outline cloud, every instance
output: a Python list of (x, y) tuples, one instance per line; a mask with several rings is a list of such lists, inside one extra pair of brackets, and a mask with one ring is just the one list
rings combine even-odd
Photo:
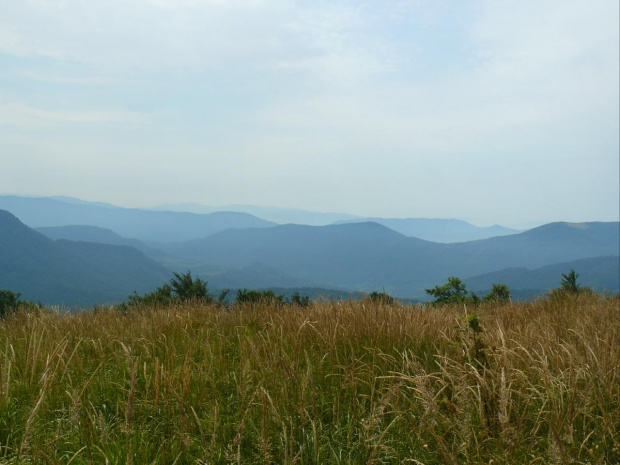
[(129, 84), (133, 82), (128, 79), (121, 79), (97, 76), (75, 76), (67, 75), (45, 72), (28, 70), (18, 73), (23, 77), (37, 81), (64, 84), (71, 84), (93, 86), (101, 86), (125, 84)]
[(603, 63), (617, 67), (618, 33), (617, 21), (619, 13), (619, 2), (593, 2), (584, 0), (536, 2), (511, 0), (501, 3), (485, 0), (482, 4), (482, 13), (474, 23), (471, 33), (480, 45), (481, 57), (485, 65), (493, 67), (497, 71), (518, 79), (529, 76), (539, 77), (547, 72), (564, 66)]
[(81, 112), (65, 111), (53, 111), (36, 108), (20, 103), (5, 103), (0, 105), (0, 126), (10, 126), (33, 127), (39, 126), (43, 124), (58, 123), (94, 124), (111, 123), (145, 123), (149, 120), (146, 114), (119, 109), (111, 109), (96, 111)]
[(22, 35), (21, 35), (10, 27), (4, 26), (6, 27), (0, 28), (0, 51), (12, 55), (24, 55), (28, 54), (30, 50), (24, 43)]
[[(468, 65), (430, 80), (419, 79), (419, 72), (393, 66), (382, 68), (389, 75), (345, 90), (340, 87), (278, 102), (262, 110), (260, 119), (288, 127), (311, 128), (320, 134), (326, 131), (358, 136), (365, 144), (370, 139), (414, 148), (483, 149), (490, 137), (499, 143), (522, 143), (523, 135), (537, 128), (547, 132), (548, 144), (560, 133), (579, 144), (590, 140), (583, 133), (595, 124), (607, 128), (607, 136), (616, 137), (608, 128), (617, 123), (618, 80), (618, 27), (611, 24), (618, 17), (615, 2), (530, 2), (521, 0), (508, 5), (485, 1), (478, 4), (480, 15), (466, 29), (466, 40), (470, 42)], [(297, 62), (298, 67), (336, 69), (340, 66), (356, 69), (346, 59), (357, 55), (347, 53), (333, 64), (326, 64), (326, 57)], [(372, 69), (373, 59), (360, 60)], [(535, 139), (543, 145), (544, 134)]]
[[(80, 146), (79, 157), (93, 160), (112, 147), (106, 160), (115, 170), (130, 158), (143, 161), (141, 153), (160, 153), (149, 174), (158, 182), (171, 172), (193, 181), (174, 184), (185, 193), (208, 183), (219, 202), (248, 202), (237, 193), (261, 192), (264, 202), (278, 203), (280, 181), (310, 203), (321, 197), (321, 209), (332, 210), (328, 202), (347, 197), (336, 209), (362, 211), (373, 206), (376, 215), (385, 204), (403, 210), (403, 200), (437, 192), (426, 208), (450, 215), (452, 190), (459, 188), (461, 203), (479, 205), (524, 200), (524, 212), (536, 201), (531, 191), (544, 198), (536, 208), (552, 210), (556, 192), (575, 205), (618, 206), (608, 193), (618, 191), (618, 3), (610, 1), (558, 0), (457, 1), (405, 0), (390, 2), (263, 0), (58, 0), (24, 0), (4, 3), (0, 21), (0, 53), (14, 57), (1, 62), (4, 86), (0, 114), (5, 140), (12, 127), (31, 129), (27, 135), (39, 147), (12, 145), (20, 155), (44, 151), (46, 143), (31, 135), (55, 133), (55, 154), (63, 158), (63, 146)], [(221, 172), (216, 181), (205, 182), (200, 170)], [(485, 199), (489, 189), (511, 192)], [(98, 125), (115, 124), (114, 131), (98, 131)], [(320, 194), (310, 188), (320, 178)]]

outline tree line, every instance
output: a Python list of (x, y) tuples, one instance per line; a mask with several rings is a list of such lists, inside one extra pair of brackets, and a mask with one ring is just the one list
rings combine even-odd
[[(135, 307), (156, 305), (167, 306), (188, 302), (200, 302), (206, 304), (224, 305), (231, 290), (225, 289), (215, 296), (210, 293), (207, 287), (208, 282), (192, 275), (190, 270), (185, 273), (173, 272), (173, 278), (167, 283), (144, 295), (140, 295), (136, 292), (128, 297), (128, 301), (119, 305), (120, 309), (128, 310)], [(487, 303), (506, 303), (511, 301), (511, 292), (506, 284), (493, 284), (489, 293), (483, 296), (468, 291), (464, 282), (459, 277), (449, 277), (446, 283), (424, 291), (433, 298), (431, 303), (436, 306), (457, 304), (476, 305)], [(233, 302), (239, 304), (291, 305), (305, 307), (310, 306), (310, 298), (296, 292), (288, 299), (283, 295), (277, 295), (271, 290), (258, 290), (238, 289)], [(593, 293), (591, 289), (578, 284), (578, 274), (572, 269), (562, 276), (560, 287), (547, 291), (547, 297), (555, 299), (582, 293)], [(20, 299), (22, 294), (7, 290), (0, 290), (0, 318), (4, 318), (9, 313), (14, 312), (21, 308), (31, 309), (44, 307), (41, 303), (36, 303)], [(380, 292), (376, 291), (368, 294), (368, 299), (374, 302), (390, 305), (396, 300), (384, 291)]]

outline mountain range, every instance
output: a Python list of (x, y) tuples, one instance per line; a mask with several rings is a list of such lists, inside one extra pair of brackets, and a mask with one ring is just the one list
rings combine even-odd
[(355, 223), (366, 222), (374, 222), (387, 227), (406, 236), (442, 243), (450, 243), (470, 241), (500, 236), (515, 234), (521, 231), (497, 225), (486, 227), (479, 227), (465, 221), (454, 219), (401, 218), (356, 218), (336, 222), (335, 224)]
[(313, 212), (306, 210), (247, 205), (235, 205), (216, 207), (194, 204), (171, 204), (147, 209), (125, 208), (106, 203), (86, 201), (66, 196), (38, 197), (0, 196), (0, 208), (11, 212), (31, 227), (92, 226), (109, 229), (123, 237), (134, 238), (149, 243), (170, 242), (197, 239), (231, 228), (240, 229), (275, 226), (279, 224), (296, 224), (314, 226), (349, 223), (372, 222), (378, 223), (404, 235), (435, 242), (446, 243), (460, 242), (518, 233), (519, 231), (501, 226), (479, 227), (461, 220), (450, 219), (402, 218), (360, 218), (350, 214)]
[(153, 211), (117, 207), (113, 205), (80, 201), (61, 197), (51, 198), (20, 197), (16, 196), (0, 196), (0, 209), (9, 211), (30, 227), (46, 227), (76, 225), (86, 225), (109, 229), (122, 236), (148, 242), (163, 242), (187, 240), (202, 237), (231, 228), (257, 228), (275, 226), (273, 222), (266, 221), (246, 213), (230, 212), (217, 212), (209, 214), (198, 214), (181, 212)]
[(191, 271), (209, 282), (210, 288), (314, 288), (333, 289), (340, 292), (385, 290), (398, 298), (425, 299), (425, 289), (443, 283), (450, 276), (459, 276), (474, 291), (488, 290), (493, 283), (502, 282), (523, 295), (535, 294), (558, 285), (562, 274), (573, 268), (581, 275), (582, 283), (597, 290), (620, 290), (618, 263), (620, 252), (620, 223), (551, 223), (521, 233), (499, 227), (493, 231), (507, 235), (452, 243), (444, 234), (444, 243), (409, 236), (414, 228), (422, 228), (436, 237), (450, 230), (463, 234), (479, 234), (481, 229), (456, 220), (381, 220), (362, 222), (350, 218), (338, 224), (319, 226), (291, 224), (280, 225), (240, 212), (205, 214), (127, 209), (108, 204), (88, 202), (67, 197), (39, 198), (0, 196), (0, 208), (8, 205), (10, 212), (2, 212), (0, 224), (0, 288), (22, 292), (25, 298), (46, 302), (85, 305), (123, 300), (134, 291), (147, 291), (167, 281), (173, 271)]
[(141, 241), (123, 237), (111, 230), (94, 226), (88, 226), (70, 225), (68, 226), (62, 226), (34, 228), (36, 231), (54, 240), (63, 239), (71, 241), (76, 241), (96, 243), (133, 247), (140, 251), (147, 256), (155, 260), (163, 260), (167, 257), (163, 252), (155, 248), (148, 246)]
[(374, 222), (385, 226), (404, 235), (436, 242), (448, 243), (468, 241), (518, 233), (522, 231), (498, 225), (486, 227), (479, 227), (465, 221), (456, 219), (402, 218), (361, 217), (342, 213), (332, 213), (316, 212), (299, 209), (290, 209), (251, 205), (228, 205), (218, 207), (192, 203), (187, 204), (165, 204), (151, 209), (156, 210), (180, 211), (204, 214), (219, 211), (231, 211), (248, 213), (266, 220), (279, 224), (298, 224), (312, 226), (324, 226), (335, 224)]
[(167, 211), (188, 212), (202, 214), (207, 214), (222, 211), (238, 212), (247, 213), (278, 224), (286, 224), (291, 223), (318, 226), (328, 225), (340, 221), (353, 220), (359, 218), (354, 215), (342, 213), (318, 212), (300, 209), (295, 209), (265, 206), (249, 205), (235, 205), (211, 206), (193, 203), (183, 203), (181, 204), (166, 204), (150, 208), (150, 210)]
[(367, 222), (318, 227), (295, 225), (286, 225), (260, 229), (228, 230), (202, 239), (164, 245), (161, 249), (169, 255), (195, 260), (221, 267), (243, 267), (257, 262), (280, 271), (295, 279), (316, 283), (324, 287), (343, 288), (368, 291), (385, 288), (396, 295), (406, 297), (423, 297), (425, 288), (444, 281), (449, 276), (468, 277), (512, 267), (526, 267), (533, 268), (585, 258), (615, 255), (619, 255), (620, 239), (619, 223), (553, 223), (518, 234), (456, 244), (441, 244), (405, 236), (377, 223)]
[(534, 269), (519, 267), (505, 269), (468, 278), (464, 280), (468, 288), (480, 294), (487, 292), (496, 283), (504, 283), (514, 292), (518, 292), (521, 297), (531, 297), (537, 295), (546, 290), (560, 286), (562, 275), (573, 269), (578, 271), (578, 281), (583, 285), (591, 288), (596, 291), (615, 291), (620, 290), (620, 256), (607, 256), (605, 257), (588, 258), (550, 265)]
[(22, 293), (24, 298), (49, 304), (79, 305), (80, 306), (123, 301), (133, 292), (144, 293), (167, 281), (171, 275), (170, 271), (147, 257), (134, 247), (112, 245), (88, 242), (69, 241), (62, 239), (55, 241), (26, 226), (10, 213), (0, 210), (0, 289), (9, 289)]

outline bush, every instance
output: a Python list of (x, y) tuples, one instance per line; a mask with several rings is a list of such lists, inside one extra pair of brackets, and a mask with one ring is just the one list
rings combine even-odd
[(577, 279), (579, 275), (573, 268), (567, 273), (562, 275), (561, 283), (560, 287), (552, 289), (547, 293), (547, 297), (553, 300), (560, 300), (578, 296), (578, 295), (587, 294), (592, 295), (596, 293), (588, 287), (584, 287), (578, 283)]
[(435, 286), (435, 288), (429, 289), (425, 289), (426, 293), (434, 297), (433, 303), (437, 305), (442, 305), (460, 303), (467, 303), (473, 300), (467, 296), (466, 286), (458, 277), (449, 277), (447, 283), (441, 286)]
[(129, 296), (128, 306), (151, 305), (170, 305), (174, 299), (172, 292), (172, 287), (168, 284), (158, 287), (156, 290), (141, 296), (134, 292), (134, 295)]
[[(165, 284), (159, 287), (155, 290), (142, 296), (138, 295), (135, 291), (129, 298), (129, 302), (124, 306), (157, 305), (168, 305), (190, 301), (196, 301), (206, 303), (212, 303), (216, 300), (209, 293), (207, 289), (207, 282), (200, 279), (199, 277), (193, 278), (189, 270), (187, 273), (181, 274), (173, 272), (174, 277), (171, 279), (169, 284)], [(218, 298), (218, 303), (222, 303), (229, 290), (224, 290)]]
[(388, 305), (390, 305), (394, 303), (394, 298), (384, 292), (379, 292), (375, 291), (371, 293), (368, 296), (371, 301), (381, 303)]
[(299, 292), (295, 291), (292, 296), (291, 299), (291, 304), (294, 305), (301, 307), (308, 307), (310, 304), (310, 300), (309, 296), (301, 296)]
[(0, 290), (0, 318), (4, 318), (8, 313), (16, 311), (19, 307), (20, 303), (20, 293), (15, 293), (9, 290)]
[(175, 295), (180, 301), (193, 300), (204, 300), (211, 301), (213, 300), (207, 290), (207, 283), (198, 277), (192, 278), (190, 270), (186, 274), (180, 274), (173, 271), (174, 278), (171, 279), (170, 284)]
[(577, 279), (579, 275), (578, 275), (573, 268), (566, 274), (562, 274), (561, 289), (568, 293), (575, 294), (579, 293), (581, 286), (578, 284)]
[(500, 303), (506, 303), (511, 301), (511, 293), (507, 285), (503, 284), (493, 284), (491, 291), (487, 295), (482, 298), (483, 302)]
[(468, 304), (476, 306), (482, 303), (505, 303), (511, 301), (511, 294), (507, 285), (503, 284), (493, 284), (491, 290), (488, 294), (481, 298), (472, 292), (469, 297), (465, 284), (458, 277), (449, 277), (447, 283), (441, 286), (437, 286), (431, 289), (425, 289), (426, 293), (433, 296), (435, 305), (464, 304)]
[(238, 304), (244, 304), (248, 303), (253, 304), (261, 304), (261, 303), (273, 305), (281, 305), (284, 299), (284, 295), (277, 295), (271, 290), (254, 290), (240, 289), (237, 291), (236, 302)]

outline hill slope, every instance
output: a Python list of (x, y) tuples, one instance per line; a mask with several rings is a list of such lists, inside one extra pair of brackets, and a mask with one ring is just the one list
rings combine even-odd
[(324, 287), (360, 290), (375, 290), (385, 288), (400, 296), (419, 297), (424, 295), (424, 288), (442, 282), (449, 276), (471, 276), (512, 267), (528, 267), (532, 268), (584, 258), (619, 254), (619, 223), (586, 223), (575, 225), (564, 223), (549, 224), (520, 234), (462, 243), (440, 244), (404, 236), (376, 223), (354, 223), (321, 227), (287, 225), (264, 229), (228, 230), (203, 239), (167, 245), (165, 251), (171, 255), (198, 260), (213, 266), (239, 267), (258, 262), (303, 281), (311, 281)]
[(531, 270), (526, 268), (511, 268), (468, 278), (464, 280), (470, 290), (485, 291), (490, 289), (494, 283), (503, 283), (513, 290), (537, 290), (542, 291), (561, 286), (561, 275), (573, 269), (579, 274), (578, 282), (597, 291), (620, 291), (620, 257), (616, 256), (589, 258), (551, 265)]
[(359, 223), (319, 227), (296, 225), (286, 225), (265, 229), (227, 230), (204, 239), (169, 245), (163, 250), (171, 255), (199, 260), (212, 265), (240, 267), (258, 262), (281, 271), (290, 276), (304, 281), (317, 283), (324, 287), (335, 288), (347, 288), (351, 286), (361, 289), (380, 287), (394, 274), (416, 275), (424, 271), (423, 266), (418, 266), (418, 260), (410, 260), (412, 256), (424, 256), (432, 250), (439, 250), (442, 245), (406, 237), (376, 223)]
[(290, 288), (299, 287), (307, 283), (292, 278), (284, 273), (256, 262), (248, 266), (211, 275), (201, 275), (202, 278), (208, 281), (209, 287), (222, 289), (227, 288), (247, 288), (251, 289), (270, 288)]
[(88, 225), (109, 229), (122, 236), (134, 238), (144, 241), (160, 242), (179, 241), (203, 237), (230, 228), (256, 228), (272, 226), (276, 224), (244, 213), (230, 212), (219, 212), (206, 215), (179, 212), (151, 211), (117, 207), (73, 200), (71, 202), (54, 198), (35, 198), (12, 196), (0, 196), (0, 209), (9, 211), (30, 227), (42, 227), (76, 225)]
[(519, 267), (536, 268), (552, 264), (566, 262), (586, 258), (620, 255), (620, 222), (567, 223), (562, 221), (548, 224), (514, 235), (492, 238), (460, 244), (449, 244), (446, 249), (459, 256), (466, 270), (461, 275), (469, 276), (490, 271), (497, 271), (510, 267)]
[(151, 247), (147, 246), (142, 242), (136, 239), (125, 238), (108, 229), (93, 226), (75, 225), (70, 225), (66, 226), (48, 227), (33, 228), (37, 231), (54, 240), (63, 239), (74, 241), (91, 242), (103, 244), (127, 246), (133, 247), (139, 250), (148, 257), (157, 260), (166, 257), (164, 253)]
[(295, 209), (274, 207), (253, 205), (238, 205), (210, 206), (199, 204), (187, 203), (189, 204), (167, 204), (152, 208), (150, 210), (165, 211), (180, 211), (205, 214), (220, 211), (241, 212), (250, 214), (266, 220), (281, 224), (299, 224), (317, 226), (329, 225), (338, 221), (353, 219), (358, 218), (354, 215), (340, 213), (318, 212), (300, 209)]
[(168, 280), (170, 273), (164, 268), (146, 257), (139, 251), (132, 247), (62, 240), (54, 241), (24, 225), (14, 216), (8, 212), (0, 210), (0, 289), (10, 289), (17, 292), (21, 292), (24, 298), (50, 304), (83, 305), (121, 301), (134, 291), (141, 293), (150, 290)]
[(520, 231), (497, 225), (486, 227), (479, 227), (464, 221), (455, 219), (400, 218), (357, 218), (338, 222), (333, 224), (357, 223), (362, 222), (374, 222), (385, 226), (404, 235), (435, 242), (446, 243), (450, 243), (470, 241), (519, 233)]

